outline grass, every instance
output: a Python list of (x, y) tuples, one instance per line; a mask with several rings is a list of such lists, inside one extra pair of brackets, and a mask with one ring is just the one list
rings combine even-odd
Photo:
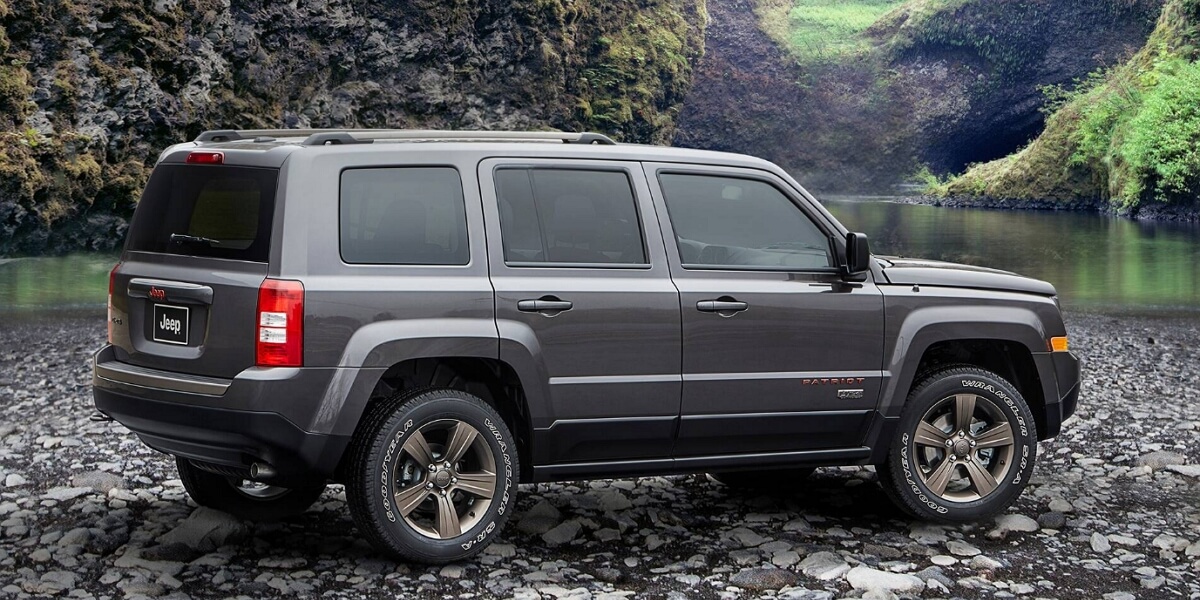
[(802, 62), (839, 60), (866, 52), (869, 48), (868, 41), (862, 34), (878, 20), (902, 4), (903, 0), (760, 0), (757, 12), (764, 31), (792, 52), (795, 57)]

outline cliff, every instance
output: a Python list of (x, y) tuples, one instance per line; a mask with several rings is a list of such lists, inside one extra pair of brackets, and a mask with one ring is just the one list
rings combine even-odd
[(52, 252), (78, 248), (107, 249), (118, 244), (156, 154), (166, 145), (191, 138), (204, 129), (223, 127), (400, 127), (600, 130), (626, 141), (661, 143), (669, 140), (690, 79), (691, 64), (702, 52), (706, 16), (704, 0), (480, 0), (440, 1), (302, 0), (298, 2), (180, 0), (0, 0), (0, 254)]

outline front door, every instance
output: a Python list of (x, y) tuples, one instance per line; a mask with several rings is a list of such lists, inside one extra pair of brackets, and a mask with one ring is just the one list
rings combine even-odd
[(680, 292), (683, 330), (683, 396), (680, 427), (674, 453), (675, 457), (821, 450), (860, 447), (878, 398), (882, 375), (883, 299), (869, 276), (863, 281), (849, 281), (840, 274), (837, 242), (842, 236), (832, 221), (811, 206), (807, 198), (774, 174), (750, 169), (681, 167), (663, 164), (646, 166), (659, 211), (670, 216), (663, 224), (673, 278)]
[(534, 465), (669, 458), (680, 404), (681, 325), (678, 293), (671, 281), (662, 240), (643, 171), (637, 163), (584, 160), (491, 159), (480, 166), (492, 282), (495, 289), (497, 323), (501, 338), (500, 359), (510, 364), (537, 363), (548, 401), (530, 407), (534, 439)]

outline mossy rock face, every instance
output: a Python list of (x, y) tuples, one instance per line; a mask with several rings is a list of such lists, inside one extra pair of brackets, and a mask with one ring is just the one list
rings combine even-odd
[[(923, 166), (941, 175), (960, 172), (969, 164), (1003, 156), (1028, 143), (1043, 127), (1044, 85), (1067, 84), (1101, 66), (1119, 62), (1145, 44), (1164, 0), (908, 0), (851, 39), (832, 40), (828, 52), (790, 45), (796, 38), (788, 28), (790, 16), (806, 8), (854, 14), (855, 6), (868, 11), (866, 0), (750, 0), (709, 5), (712, 20), (706, 34), (706, 53), (696, 66), (692, 90), (685, 102), (676, 139), (678, 144), (756, 154), (785, 166), (814, 190), (883, 193)], [(847, 36), (846, 28), (831, 23), (828, 37)], [(811, 42), (814, 18), (806, 22), (804, 34)]]
[(218, 0), (176, 1), (99, 0), (89, 3), (30, 0), (0, 0), (0, 48), (7, 46), (0, 73), (0, 255), (116, 246), (159, 150), (210, 128), (291, 127), (394, 127), (598, 130), (626, 141), (652, 143), (669, 140), (691, 75), (691, 64), (703, 50), (705, 0), (517, 0), (510, 2), (472, 0), (375, 3), (358, 0), (319, 0), (298, 5), (258, 0), (230, 4)]
[(1124, 63), (1094, 75), (1072, 90), (1058, 90), (1058, 105), (1040, 136), (1020, 152), (996, 161), (975, 166), (961, 176), (952, 179), (938, 190), (941, 195), (1009, 200), (1048, 199), (1065, 204), (1085, 200), (1105, 202), (1117, 212), (1134, 213), (1166, 206), (1200, 206), (1200, 121), (1200, 66), (1197, 42), (1200, 38), (1200, 3), (1196, 0), (1170, 0), (1163, 9), (1156, 28), (1144, 47)]

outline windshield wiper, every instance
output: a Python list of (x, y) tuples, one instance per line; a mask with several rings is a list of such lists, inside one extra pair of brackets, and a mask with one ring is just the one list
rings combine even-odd
[(211, 246), (220, 244), (220, 241), (206, 237), (176, 233), (172, 233), (169, 237), (170, 242), (175, 243), (202, 243)]

